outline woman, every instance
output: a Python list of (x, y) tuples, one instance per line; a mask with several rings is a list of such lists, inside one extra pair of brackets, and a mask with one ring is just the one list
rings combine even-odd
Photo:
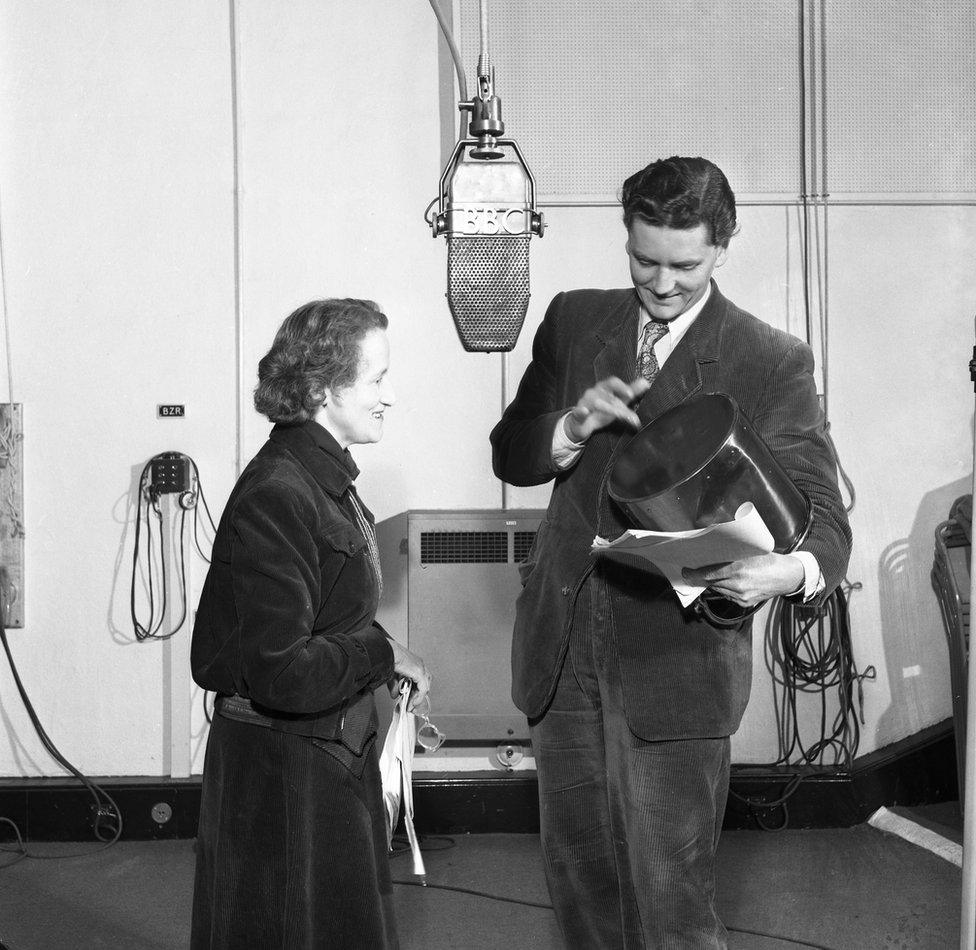
[(218, 693), (205, 761), (193, 907), (192, 948), (205, 948), (358, 948), (380, 950), (397, 946), (376, 739), (377, 723), (373, 689), (402, 677), (412, 682), (411, 709), (425, 700), (431, 680), (422, 660), (392, 640), (374, 620), (382, 582), (372, 516), (359, 499), (353, 483), (358, 471), (347, 447), (381, 439), (385, 411), (395, 402), (388, 370), (387, 318), (368, 300), (334, 299), (306, 303), (285, 320), (260, 365), (254, 405), (275, 424), (268, 441), (239, 478), (221, 518), (193, 632), (191, 660), (195, 682)]

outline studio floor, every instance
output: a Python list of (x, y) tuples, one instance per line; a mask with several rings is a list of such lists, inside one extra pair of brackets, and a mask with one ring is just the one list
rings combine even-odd
[[(955, 950), (959, 945), (961, 868), (925, 849), (865, 824), (847, 829), (724, 832), (718, 853), (718, 890), (721, 913), (730, 931), (731, 950), (786, 950), (794, 946), (850, 950)], [(9, 864), (11, 853), (0, 856), (0, 944), (10, 950), (182, 950), (186, 949), (193, 874), (193, 840), (119, 843), (98, 853), (59, 859), (54, 856), (93, 848), (77, 844), (34, 844), (29, 847), (36, 857)], [(428, 887), (396, 885), (396, 902), (403, 950), (492, 950), (498, 948), (557, 950), (561, 947), (552, 911), (532, 904), (548, 904), (537, 836), (493, 834), (424, 839)], [(956, 842), (962, 841), (957, 802), (934, 807), (918, 819)], [(410, 858), (404, 854), (391, 857), (394, 879), (412, 881)]]

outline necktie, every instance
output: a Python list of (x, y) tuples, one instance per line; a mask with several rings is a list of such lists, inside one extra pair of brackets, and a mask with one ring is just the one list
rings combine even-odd
[(637, 372), (651, 384), (659, 371), (659, 365), (653, 349), (655, 343), (668, 332), (668, 323), (651, 320), (646, 325), (638, 355), (637, 364)]

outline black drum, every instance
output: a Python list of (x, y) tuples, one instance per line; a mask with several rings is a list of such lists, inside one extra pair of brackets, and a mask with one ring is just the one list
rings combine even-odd
[[(774, 539), (774, 552), (791, 553), (807, 535), (812, 514), (810, 503), (793, 482), (730, 396), (717, 393), (696, 395), (652, 420), (615, 452), (608, 486), (609, 494), (639, 528), (663, 531), (691, 530), (733, 520), (738, 507), (752, 501)], [(696, 607), (712, 622), (722, 626), (735, 626), (759, 608), (744, 608), (718, 595), (701, 596)]]

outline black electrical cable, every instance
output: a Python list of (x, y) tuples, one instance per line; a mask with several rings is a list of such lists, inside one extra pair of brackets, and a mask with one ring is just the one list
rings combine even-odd
[[(454, 839), (448, 836), (419, 836), (418, 841), (420, 852), (428, 852), (448, 850), (456, 846)], [(410, 840), (404, 835), (393, 835), (390, 851), (391, 857), (411, 852)], [(433, 845), (432, 842), (440, 842)]]
[[(488, 892), (452, 885), (437, 884), (416, 880), (392, 879), (393, 884), (462, 893), (496, 901), (549, 910), (555, 909), (551, 904), (493, 894)], [(834, 950), (829, 947), (779, 935), (736, 927), (726, 926), (729, 931), (769, 938), (819, 950)], [(420, 836), (419, 845), (421, 852), (449, 850), (457, 845), (451, 836)], [(411, 851), (409, 841), (405, 835), (394, 835), (390, 855), (394, 857)], [(432, 842), (439, 842), (435, 846)]]
[[(11, 825), (14, 829), (19, 847), (15, 851), (19, 856), (12, 861), (0, 867), (8, 867), (25, 857), (40, 859), (55, 859), (87, 856), (102, 851), (114, 844), (121, 836), (123, 825), (121, 813), (113, 798), (102, 788), (84, 775), (61, 754), (42, 726), (22, 682), (11, 652), (2, 618), (0, 618), (0, 637), (16, 686), (29, 717), (46, 751), (63, 767), (78, 779), (89, 791), (93, 797), (95, 808), (93, 823), (93, 832), (96, 838), (104, 844), (100, 847), (80, 852), (49, 855), (41, 855), (29, 852), (15, 823), (6, 818), (0, 818), (0, 822)], [(0, 851), (11, 852), (10, 848), (0, 845)], [(102, 831), (110, 832), (107, 837)]]
[[(451, 885), (425, 883), (420, 881), (393, 879), (392, 883), (396, 885), (418, 887), (430, 890), (441, 890), (466, 894), (496, 901), (541, 909), (550, 910), (554, 909), (551, 904), (493, 894), (475, 889)], [(835, 950), (833, 948), (818, 944), (776, 934), (726, 925), (727, 931), (763, 937), (817, 950)]]
[[(873, 665), (859, 673), (854, 662), (850, 630), (848, 596), (858, 585), (843, 584), (830, 595), (822, 607), (797, 605), (780, 600), (775, 601), (770, 610), (765, 641), (766, 666), (772, 677), (779, 755), (775, 761), (758, 768), (773, 768), (793, 765), (796, 771), (784, 777), (785, 786), (777, 798), (745, 795), (730, 788), (730, 796), (747, 806), (759, 826), (765, 830), (778, 831), (787, 827), (789, 819), (788, 802), (805, 778), (825, 769), (845, 773), (851, 771), (860, 741), (860, 724), (864, 723), (863, 700), (863, 681), (877, 676)], [(797, 701), (799, 693), (820, 694), (820, 734), (817, 740), (806, 746), (800, 734)], [(828, 730), (827, 722), (828, 693), (836, 691), (837, 711)], [(773, 825), (765, 815), (776, 810), (782, 813), (779, 822)]]
[[(193, 459), (187, 456), (193, 470), (194, 487), (208, 519), (210, 530), (212, 538), (216, 533), (216, 526), (205, 497), (202, 481), (200, 477), (198, 467)], [(200, 545), (198, 536), (199, 504), (194, 504), (194, 513), (193, 536), (196, 548), (201, 557), (209, 564), (211, 560), (203, 551)]]
[[(180, 496), (181, 512), (179, 526), (178, 563), (180, 579), (181, 607), (180, 619), (167, 634), (160, 634), (167, 612), (167, 564), (163, 534), (162, 514), (158, 494), (146, 479), (152, 465), (152, 458), (143, 469), (137, 486), (136, 526), (130, 594), (130, 614), (136, 639), (141, 641), (149, 639), (168, 640), (181, 630), (188, 617), (187, 571), (185, 546), (187, 510), (193, 509), (192, 539), (197, 551), (206, 562), (211, 563), (200, 543), (200, 508), (202, 502), (212, 537), (216, 532), (216, 527), (205, 496), (197, 465), (191, 457), (183, 455), (192, 468), (192, 489)], [(141, 530), (144, 516), (146, 524), (145, 568), (149, 606), (149, 618), (145, 626), (138, 618), (136, 608), (136, 581), (139, 571)], [(152, 534), (150, 510), (154, 511), (158, 520), (160, 580), (162, 590), (159, 618), (156, 618), (156, 605), (152, 550)]]
[[(133, 553), (132, 575), (130, 585), (130, 616), (137, 641), (153, 637), (160, 627), (153, 628), (153, 619), (155, 615), (155, 604), (152, 567), (151, 534), (149, 511), (152, 506), (161, 522), (161, 513), (151, 498), (146, 483), (146, 479), (152, 464), (151, 459), (143, 468), (137, 486), (135, 535)], [(138, 570), (140, 547), (140, 539), (144, 502), (146, 509), (146, 550), (148, 594), (150, 615), (147, 627), (139, 622), (136, 614), (135, 597), (136, 578)], [(166, 589), (164, 573), (163, 592), (163, 616), (165, 616), (166, 603), (165, 599)], [(162, 555), (162, 540), (160, 540), (161, 551)], [(162, 562), (164, 571), (166, 562)]]
[(810, 250), (809, 201), (807, 175), (807, 151), (806, 130), (807, 116), (805, 18), (805, 0), (798, 0), (798, 14), (799, 68), (798, 72), (800, 109), (799, 122), (800, 196), (802, 261), (801, 266), (803, 285), (804, 312), (807, 342), (812, 344), (812, 314), (810, 296), (809, 263)]

